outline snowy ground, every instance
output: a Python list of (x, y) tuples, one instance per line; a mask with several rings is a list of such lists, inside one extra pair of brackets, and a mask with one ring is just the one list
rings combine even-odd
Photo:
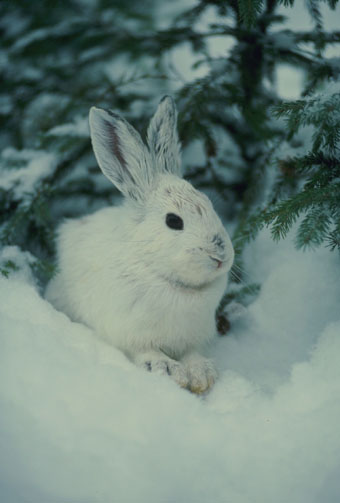
[[(340, 307), (339, 256), (326, 250), (304, 253), (295, 251), (289, 240), (275, 245), (264, 231), (248, 249), (247, 258), (248, 272), (264, 283), (259, 296), (233, 328), (229, 336), (216, 339), (211, 351), (220, 369), (219, 380), (209, 395), (199, 398), (179, 388), (168, 378), (150, 374), (134, 367), (120, 352), (108, 346), (82, 325), (73, 323), (42, 299), (25, 271), (0, 280), (0, 326), (1, 342), (0, 365), (0, 444), (1, 460), (0, 501), (6, 503), (164, 503), (180, 502), (207, 503), (338, 503), (340, 499)], [(9, 258), (16, 251), (9, 249), (7, 253)]]

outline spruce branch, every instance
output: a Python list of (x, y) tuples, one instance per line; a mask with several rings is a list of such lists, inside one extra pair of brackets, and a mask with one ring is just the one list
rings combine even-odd
[(248, 29), (254, 26), (258, 17), (261, 13), (263, 8), (263, 0), (238, 0), (239, 13), (241, 21), (245, 24)]
[(296, 244), (297, 248), (305, 249), (308, 247), (316, 247), (321, 245), (325, 240), (331, 224), (331, 219), (327, 211), (319, 207), (311, 209), (303, 219), (299, 226), (296, 237)]

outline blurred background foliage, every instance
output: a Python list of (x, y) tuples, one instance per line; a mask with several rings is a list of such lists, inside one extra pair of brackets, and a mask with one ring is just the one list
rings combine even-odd
[[(270, 226), (274, 239), (284, 238), (294, 223), (298, 222), (296, 241), (298, 247), (328, 245), (332, 250), (340, 249), (340, 175), (339, 152), (340, 128), (340, 57), (328, 57), (327, 49), (340, 43), (340, 31), (325, 31), (323, 24), (322, 9), (331, 9), (340, 21), (337, 0), (307, 0), (302, 4), (310, 21), (308, 30), (295, 29), (285, 20), (294, 6), (294, 0), (204, 0), (168, 1), (74, 0), (29, 2), (25, 0), (2, 0), (0, 7), (1, 50), (0, 133), (1, 164), (0, 181), (0, 241), (2, 246), (13, 245), (31, 253), (31, 265), (43, 283), (53, 272), (55, 229), (62, 218), (77, 216), (114, 202), (118, 194), (98, 170), (90, 143), (87, 120), (89, 108), (94, 105), (115, 110), (122, 114), (143, 134), (159, 100), (166, 92), (174, 95), (179, 111), (179, 132), (182, 143), (186, 177), (198, 188), (207, 192), (231, 230), (237, 254), (233, 288), (223, 302), (244, 298), (258, 289), (242, 275), (242, 249), (264, 225)], [(284, 100), (279, 92), (278, 69), (283, 65), (303, 73), (303, 85), (299, 99)], [(2, 274), (9, 274), (16, 264), (2, 263)], [(220, 52), (212, 50), (214, 40), (220, 42)]]

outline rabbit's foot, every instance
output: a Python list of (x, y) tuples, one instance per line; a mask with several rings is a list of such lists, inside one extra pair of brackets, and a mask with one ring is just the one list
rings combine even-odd
[(188, 388), (189, 381), (186, 370), (182, 364), (168, 357), (161, 352), (153, 351), (136, 355), (134, 359), (136, 364), (141, 367), (142, 367), (151, 372), (154, 372), (163, 375), (168, 375), (180, 386), (184, 388)]
[(201, 394), (209, 390), (214, 384), (218, 376), (217, 371), (213, 363), (210, 359), (205, 358), (200, 355), (196, 353), (191, 354), (187, 355), (181, 360), (186, 370), (189, 380), (188, 389), (192, 392), (196, 394)]

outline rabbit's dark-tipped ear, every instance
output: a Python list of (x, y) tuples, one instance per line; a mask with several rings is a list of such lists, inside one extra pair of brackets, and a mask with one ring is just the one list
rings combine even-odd
[(181, 170), (180, 147), (177, 130), (177, 111), (173, 99), (169, 96), (165, 96), (159, 104), (155, 114), (151, 120), (147, 134), (147, 139), (150, 151), (154, 157), (155, 167), (157, 171), (170, 173), (181, 176)]
[(125, 120), (115, 113), (94, 107), (90, 108), (89, 120), (92, 144), (97, 161), (104, 175), (125, 195), (137, 201), (145, 200), (146, 195), (149, 190), (151, 182), (151, 172), (152, 160), (147, 148), (143, 143), (140, 136), (134, 128)]

